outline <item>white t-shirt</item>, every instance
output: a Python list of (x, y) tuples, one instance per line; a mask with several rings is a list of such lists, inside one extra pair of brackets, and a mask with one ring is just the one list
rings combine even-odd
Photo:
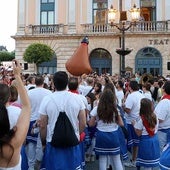
[(168, 99), (164, 99), (160, 101), (157, 105), (155, 109), (155, 112), (158, 118), (159, 119), (164, 121), (160, 123), (159, 124), (159, 129), (166, 129), (170, 128), (170, 100)]
[(96, 117), (97, 125), (97, 127), (96, 128), (101, 131), (105, 132), (109, 132), (116, 131), (118, 129), (118, 125), (115, 123), (104, 123), (103, 121), (98, 119), (97, 114), (97, 107), (98, 106), (94, 107), (90, 113), (90, 116)]
[(44, 97), (51, 94), (52, 92), (49, 90), (42, 87), (37, 87), (33, 89), (28, 91), (28, 95), (30, 100), (31, 106), (31, 112), (30, 121), (33, 121), (39, 119), (39, 113), (38, 113), (41, 102)]
[[(144, 127), (141, 117), (139, 120), (135, 122), (135, 126), (134, 124), (135, 129), (142, 130), (142, 135), (148, 135), (148, 132), (146, 130), (145, 125)], [(155, 131), (154, 133), (155, 135), (158, 130), (158, 126), (159, 122), (157, 118), (157, 123), (155, 127)]]
[(147, 98), (152, 101), (152, 96), (150, 91), (143, 93), (145, 97), (146, 98)]
[(121, 90), (117, 91), (119, 90), (114, 91), (116, 92), (116, 96), (118, 101), (118, 104), (121, 108), (122, 104), (122, 100), (124, 99), (124, 94), (123, 90)]
[(81, 99), (77, 96), (79, 95), (66, 91), (68, 90), (63, 90), (65, 91), (57, 91), (53, 93), (50, 95), (44, 97), (42, 101), (39, 109), (39, 113), (43, 115), (47, 115), (48, 117), (47, 132), (47, 136), (46, 138), (47, 142), (51, 142), (52, 136), (56, 121), (58, 117), (60, 111), (65, 111), (69, 119), (72, 124), (76, 134), (79, 140), (79, 124), (78, 115), (80, 111), (85, 109), (85, 106)]
[(91, 89), (92, 91), (92, 86), (86, 85), (87, 86), (83, 85), (79, 85), (78, 91), (80, 91), (78, 92), (84, 96), (86, 96), (90, 91)]
[(125, 113), (125, 118), (128, 124), (132, 124), (130, 123), (134, 120), (137, 120), (139, 118), (140, 102), (143, 97), (144, 99), (144, 95), (142, 94), (138, 91), (135, 91), (131, 93), (127, 96), (127, 98), (125, 102), (125, 107), (129, 109), (130, 109), (130, 113), (126, 114), (128, 113)]
[(21, 111), (22, 110), (18, 107), (14, 106), (9, 105), (11, 106), (6, 107), (8, 112), (8, 114), (10, 125), (10, 129), (12, 129), (16, 124), (20, 115)]
[(26, 86), (25, 87), (27, 91), (32, 87), (36, 87), (36, 85), (34, 84), (29, 84)]
[(83, 101), (84, 104), (86, 109), (88, 109), (88, 102), (86, 97), (81, 94), (78, 94), (79, 98)]

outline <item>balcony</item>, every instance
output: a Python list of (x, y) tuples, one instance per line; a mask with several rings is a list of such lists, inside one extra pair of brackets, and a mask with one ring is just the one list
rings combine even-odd
[[(55, 35), (62, 34), (60, 35), (67, 34), (72, 34), (73, 32), (69, 31), (72, 29), (76, 29), (76, 26), (72, 27), (67, 26), (69, 25), (59, 24), (55, 24), (57, 25), (29, 25), (29, 26), (25, 28), (25, 31), (26, 35)], [(132, 27), (126, 32), (141, 33), (147, 33), (170, 32), (170, 21), (147, 21), (143, 22), (136, 22), (136, 25), (132, 25)], [(110, 33), (117, 33), (118, 31), (119, 30), (114, 27), (110, 26), (110, 24), (81, 24), (81, 30), (78, 31), (74, 30), (75, 35), (76, 34), (104, 34), (106, 35)], [(129, 24), (127, 20), (126, 24), (129, 25)]]
[(35, 35), (48, 35), (53, 34), (51, 35), (56, 34), (63, 34), (64, 25), (62, 24), (58, 24), (54, 25), (29, 25), (26, 29), (26, 34)]
[[(136, 22), (136, 24), (131, 27), (127, 32), (144, 33), (144, 32), (148, 33), (155, 32), (165, 32), (170, 31), (170, 21), (168, 24), (168, 21), (149, 21), (145, 22)], [(82, 24), (83, 29), (84, 33), (89, 34), (94, 33), (109, 33), (118, 32), (117, 28), (113, 26), (112, 28), (109, 24), (100, 25), (98, 24)], [(126, 24), (128, 25), (131, 23), (127, 21)]]

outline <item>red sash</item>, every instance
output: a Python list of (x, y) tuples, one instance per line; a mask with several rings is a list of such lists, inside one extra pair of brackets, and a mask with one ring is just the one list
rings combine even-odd
[(148, 131), (149, 136), (152, 136), (150, 137), (154, 136), (155, 128), (151, 129), (150, 127), (149, 129), (149, 125), (148, 122), (143, 115), (141, 117), (143, 122), (144, 128), (145, 126), (147, 133)]

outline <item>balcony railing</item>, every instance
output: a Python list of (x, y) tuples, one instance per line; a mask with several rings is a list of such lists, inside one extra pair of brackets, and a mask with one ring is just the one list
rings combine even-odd
[[(136, 24), (132, 25), (132, 27), (128, 30), (126, 31), (133, 32), (164, 32), (168, 31), (168, 21), (148, 21), (146, 22), (136, 22)], [(110, 26), (110, 24), (82, 24), (83, 29), (84, 33), (103, 33), (118, 32), (117, 28), (113, 26)], [(130, 22), (126, 22), (127, 26), (131, 23)]]
[(56, 25), (29, 25), (28, 28), (28, 33), (34, 35), (40, 35), (49, 34), (47, 35), (52, 34), (63, 34), (63, 29), (64, 25), (62, 24), (58, 24)]
[[(136, 25), (132, 25), (132, 26), (127, 32), (143, 33), (160, 32), (170, 32), (170, 21), (147, 21), (142, 22), (136, 22)], [(26, 30), (26, 34), (37, 35), (64, 34), (70, 34), (68, 30), (72, 28), (67, 25), (61, 24), (57, 24), (55, 25), (29, 25)], [(102, 34), (115, 33), (120, 31), (115, 27), (109, 24), (82, 24), (82, 29), (77, 32), (81, 34), (83, 33), (86, 34)], [(127, 26), (131, 23), (130, 22), (126, 22)], [(74, 28), (75, 30), (76, 28), (76, 27)], [(76, 29), (75, 31), (76, 34)]]

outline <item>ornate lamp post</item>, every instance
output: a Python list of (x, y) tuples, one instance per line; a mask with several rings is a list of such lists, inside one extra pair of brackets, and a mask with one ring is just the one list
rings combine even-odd
[(114, 22), (116, 17), (117, 10), (115, 8), (114, 10), (112, 4), (108, 12), (108, 20), (111, 26), (115, 26), (119, 31), (120, 29), (121, 35), (121, 48), (116, 50), (116, 54), (117, 53), (122, 56), (121, 57), (120, 69), (121, 73), (120, 73), (123, 78), (125, 75), (125, 56), (129, 54), (132, 50), (133, 49), (125, 48), (125, 32), (132, 27), (132, 25), (136, 26), (136, 21), (138, 21), (140, 17), (140, 9), (135, 7), (137, 6), (135, 4), (132, 9), (130, 11), (132, 20), (129, 25), (126, 25), (127, 18), (126, 11), (121, 11), (120, 14), (119, 24), (115, 24)]

